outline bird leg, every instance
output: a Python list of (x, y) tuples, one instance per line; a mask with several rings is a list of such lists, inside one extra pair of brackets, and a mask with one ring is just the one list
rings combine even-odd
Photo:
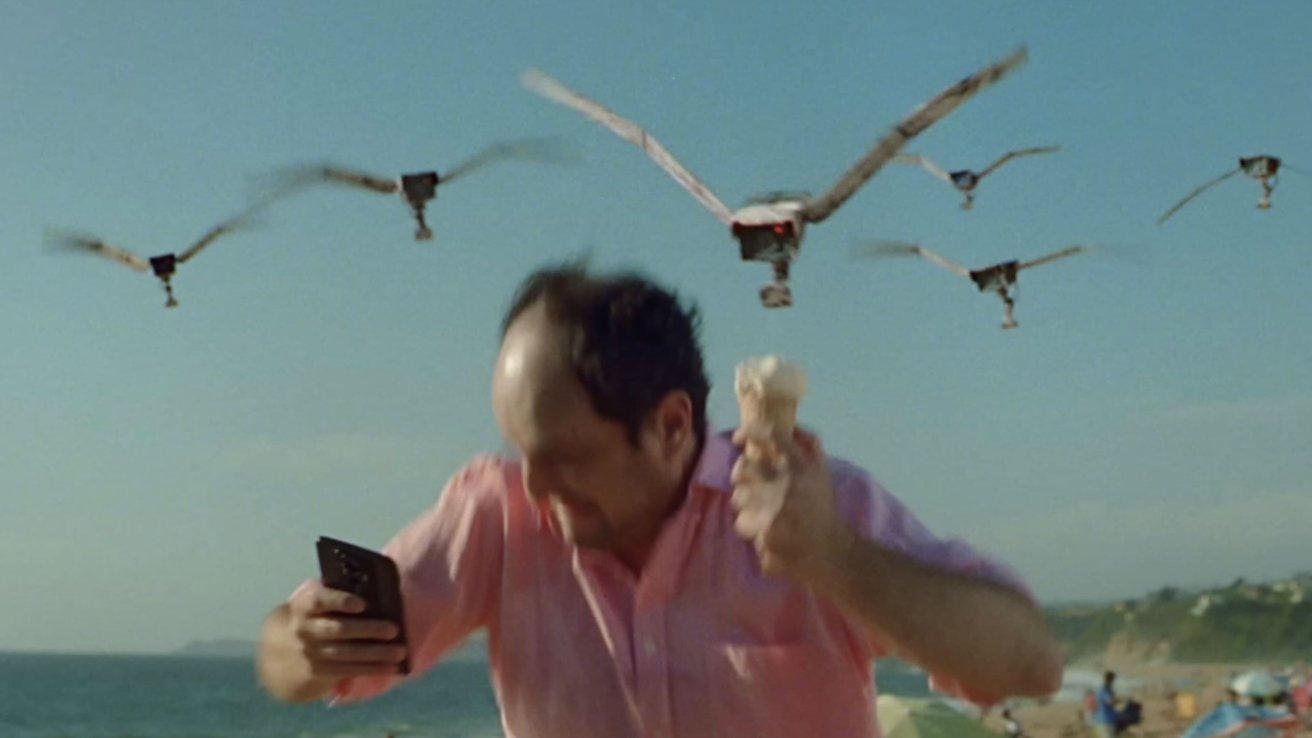
[(161, 277), (167, 297), (165, 308), (174, 308), (178, 306), (178, 303), (174, 296), (173, 289), (171, 283), (170, 276)]
[(768, 308), (792, 306), (792, 300), (791, 290), (788, 284), (790, 265), (790, 261), (786, 259), (771, 261), (774, 274), (774, 279), (772, 283), (762, 288), (760, 292), (760, 298), (764, 306)]
[(433, 235), (426, 222), (424, 202), (417, 203), (412, 203), (413, 214), (418, 226), (415, 235), (415, 240), (430, 240)]
[(1004, 287), (998, 290), (998, 294), (1004, 302), (1005, 308), (1004, 318), (1002, 325), (1003, 330), (1012, 329), (1018, 327), (1018, 323), (1014, 317), (1014, 311), (1015, 301), (1008, 292), (1007, 288)]
[(1260, 209), (1269, 209), (1271, 206), (1270, 197), (1279, 181), (1274, 178), (1269, 176), (1260, 178), (1260, 183), (1263, 189), (1263, 194), (1257, 206)]
[(969, 191), (963, 191), (965, 198), (961, 205), (961, 209), (966, 210), (971, 210), (973, 206), (973, 192)]

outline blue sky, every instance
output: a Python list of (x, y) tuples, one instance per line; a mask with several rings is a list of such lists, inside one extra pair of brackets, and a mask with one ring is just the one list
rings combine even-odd
[[(834, 453), (861, 462), (940, 534), (962, 536), (1018, 567), (1045, 601), (1133, 596), (1157, 587), (1281, 576), (1307, 566), (1312, 505), (1312, 305), (1305, 288), (1312, 271), (1312, 176), (1286, 175), (1268, 212), (1256, 211), (1257, 183), (1234, 177), (1158, 228), (1154, 219), (1192, 187), (1231, 168), (1240, 154), (1271, 153), (1311, 172), (1308, 3), (975, 2), (687, 3), (677, 7), (595, 0), (553, 5), (514, 0), (484, 3), (7, 3), (0, 37), (0, 531), (0, 650), (167, 651), (193, 638), (254, 636), (264, 613), (314, 568), (313, 539), (323, 533), (376, 546), (425, 506), (469, 454), (502, 447), (487, 402), (498, 318), (516, 282), (539, 263), (589, 251), (601, 267), (639, 267), (700, 302), (712, 382), (711, 419), (734, 424), (733, 364), (772, 351), (797, 358), (813, 381), (801, 413)], [(983, 166), (1008, 149), (1059, 143), (1061, 153), (1011, 163), (981, 186), (974, 211), (960, 211), (956, 193), (913, 167), (887, 167), (828, 221), (811, 229), (794, 274), (795, 308), (767, 313), (756, 301), (769, 267), (741, 263), (725, 229), (635, 148), (518, 85), (521, 71), (537, 66), (643, 125), (732, 206), (768, 189), (824, 191), (882, 132), (931, 95), (1023, 43), (1030, 63), (923, 134), (907, 148), (953, 168)], [(45, 227), (82, 229), (145, 255), (177, 250), (245, 205), (250, 177), (309, 160), (331, 159), (385, 175), (451, 165), (497, 139), (560, 135), (582, 156), (577, 166), (505, 163), (443, 190), (429, 210), (436, 240), (416, 245), (404, 205), (390, 198), (325, 187), (281, 204), (258, 229), (221, 240), (179, 271), (173, 312), (153, 279), (93, 258), (49, 255), (40, 245)], [(1014, 331), (1000, 331), (1000, 302), (922, 261), (851, 261), (849, 247), (870, 237), (917, 241), (971, 266), (1039, 255), (1076, 242), (1115, 246), (1025, 274)]]

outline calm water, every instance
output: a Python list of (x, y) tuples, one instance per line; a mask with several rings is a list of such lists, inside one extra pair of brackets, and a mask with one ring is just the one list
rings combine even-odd
[[(389, 732), (398, 738), (466, 738), (501, 735), (497, 707), (489, 684), (486, 664), (479, 662), (445, 662), (420, 679), (367, 703), (332, 709), (319, 705), (281, 705), (266, 697), (256, 685), (250, 660), (164, 656), (101, 656), (25, 654), (0, 654), (0, 738), (380, 738)], [(928, 695), (924, 676), (893, 664), (880, 664), (878, 685), (883, 692), (912, 696)]]

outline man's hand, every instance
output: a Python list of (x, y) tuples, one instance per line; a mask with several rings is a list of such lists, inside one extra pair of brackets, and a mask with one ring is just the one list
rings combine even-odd
[(296, 594), (289, 602), (274, 610), (266, 620), (262, 633), (257, 667), (262, 683), (273, 696), (288, 701), (307, 701), (320, 698), (329, 692), (338, 679), (357, 676), (390, 676), (398, 673), (400, 663), (406, 656), (406, 646), (386, 642), (398, 636), (398, 628), (389, 621), (358, 617), (366, 605), (362, 599), (348, 592), (315, 586)]
[(782, 502), (774, 514), (753, 532), (739, 529), (752, 537), (764, 572), (787, 576), (804, 584), (823, 576), (838, 558), (841, 551), (851, 544), (857, 534), (840, 518), (835, 494), (819, 439), (814, 435), (798, 428), (789, 432), (757, 426), (737, 429), (733, 438), (735, 445), (744, 446), (749, 441), (771, 450), (759, 457), (749, 454), (740, 456), (731, 474), (734, 490), (731, 501), (741, 517), (759, 515), (761, 505), (769, 505), (765, 498), (782, 487)]
[(312, 675), (337, 677), (387, 675), (397, 673), (401, 661), (405, 658), (406, 649), (403, 645), (386, 643), (399, 635), (397, 626), (386, 620), (360, 618), (357, 614), (365, 609), (366, 603), (360, 598), (346, 591), (317, 587), (301, 593), (290, 602), (290, 627), (294, 638), (299, 641)]

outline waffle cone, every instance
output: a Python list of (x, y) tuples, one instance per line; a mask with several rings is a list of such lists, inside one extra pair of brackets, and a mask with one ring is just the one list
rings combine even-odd
[(789, 433), (795, 428), (799, 400), (789, 397), (763, 397), (755, 395), (739, 396), (740, 421), (743, 427), (763, 423)]

